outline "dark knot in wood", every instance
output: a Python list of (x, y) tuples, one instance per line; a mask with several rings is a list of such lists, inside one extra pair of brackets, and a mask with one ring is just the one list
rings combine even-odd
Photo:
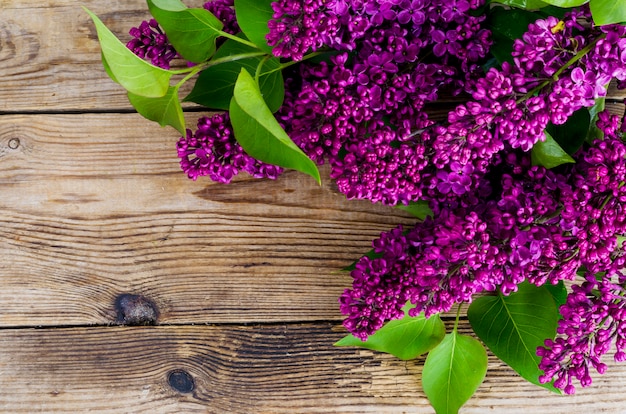
[(156, 325), (159, 314), (158, 309), (154, 302), (144, 296), (125, 293), (117, 296), (115, 303), (115, 307), (117, 314), (117, 323), (125, 325), (135, 326)]
[(20, 139), (15, 137), (13, 138), (11, 138), (8, 142), (8, 146), (9, 148), (14, 150), (18, 148), (20, 145)]
[(181, 370), (174, 370), (169, 373), (168, 378), (168, 382), (171, 387), (175, 390), (181, 393), (187, 393), (192, 392), (195, 386), (193, 378), (187, 371)]

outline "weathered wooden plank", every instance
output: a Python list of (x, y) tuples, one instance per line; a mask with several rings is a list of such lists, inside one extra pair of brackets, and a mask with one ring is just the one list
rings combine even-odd
[[(0, 331), (0, 387), (0, 408), (3, 412), (20, 413), (44, 412), (51, 413), (73, 412), (124, 413), (154, 412), (159, 413), (330, 413), (433, 413), (421, 389), (420, 375), (423, 359), (404, 362), (388, 355), (358, 349), (334, 348), (331, 344), (342, 336), (338, 328), (324, 323), (236, 327), (186, 326), (123, 328), (21, 329)], [(509, 369), (490, 356), (488, 376), (472, 400), (462, 409), (461, 413), (519, 413), (529, 409), (534, 413), (565, 414), (591, 412), (619, 413), (623, 394), (621, 381), (626, 373), (626, 368), (612, 365), (607, 374), (598, 377), (591, 388), (581, 390), (574, 396), (562, 397), (522, 381)], [(181, 392), (171, 387), (168, 380), (171, 373), (177, 371), (183, 379), (185, 371), (194, 381), (193, 391)], [(187, 384), (181, 381), (178, 386), (184, 391)]]
[(99, 114), (91, 115), (0, 116), (0, 211), (0, 326), (103, 324), (115, 321), (114, 300), (121, 293), (143, 294), (157, 303), (164, 323), (296, 321), (340, 318), (336, 298), (350, 282), (348, 275), (337, 272), (369, 249), (370, 242), (382, 231), (413, 220), (405, 212), (363, 201), (347, 201), (326, 177), (321, 187), (306, 175), (290, 172), (276, 181), (239, 178), (229, 185), (216, 184), (207, 179), (192, 182), (179, 170), (175, 153), (176, 134), (144, 121), (133, 114)]
[[(130, 107), (123, 88), (113, 82), (106, 76), (100, 60), (100, 50), (94, 26), (80, 5), (90, 8), (124, 42), (130, 41), (129, 29), (150, 17), (145, 0), (109, 1), (105, 3), (95, 0), (76, 1), (70, 0), (51, 0), (45, 4), (32, 0), (3, 0), (0, 18), (0, 113), (6, 111), (15, 113), (35, 111), (102, 110), (129, 109)], [(185, 1), (191, 7), (198, 7), (204, 2), (197, 0)], [(183, 93), (191, 90), (185, 86)]]

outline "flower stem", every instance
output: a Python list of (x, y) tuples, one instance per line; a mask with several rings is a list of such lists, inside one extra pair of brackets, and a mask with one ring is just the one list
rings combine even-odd
[(252, 48), (260, 50), (260, 48), (255, 44), (249, 41), (223, 31), (218, 31), (219, 35), (238, 42), (245, 45), (252, 47)]
[(227, 56), (217, 59), (207, 61), (187, 69), (183, 69), (175, 71), (172, 71), (172, 73), (177, 74), (187, 74), (182, 80), (178, 82), (176, 86), (179, 87), (188, 80), (196, 74), (201, 71), (209, 67), (224, 63), (231, 62), (243, 59), (254, 57), (263, 56), (267, 55), (263, 52), (251, 52), (249, 53), (245, 53), (234, 55)]
[(577, 62), (594, 48), (598, 41), (605, 38), (607, 34), (602, 34), (593, 41), (578, 52), (567, 62), (561, 67), (553, 74), (551, 79), (546, 80), (536, 87), (534, 88), (516, 101), (516, 104), (519, 104), (523, 102), (533, 96), (538, 92), (551, 83), (557, 81), (560, 75), (568, 68)]
[(453, 332), (456, 333), (459, 324), (461, 309), (461, 303), (459, 303), (457, 308), (457, 312), (455, 321), (453, 329)]
[(262, 69), (264, 65), (270, 57), (270, 55), (266, 55), (259, 63), (255, 72), (255, 81), (258, 85), (259, 83), (259, 79), (261, 75), (261, 69)]

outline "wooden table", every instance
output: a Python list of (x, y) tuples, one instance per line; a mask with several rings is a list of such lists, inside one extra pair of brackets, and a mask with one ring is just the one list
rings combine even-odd
[[(365, 202), (347, 202), (327, 178), (320, 187), (304, 174), (289, 172), (277, 181), (238, 178), (228, 187), (204, 179), (192, 183), (179, 169), (175, 151), (176, 131), (158, 127), (133, 112), (122, 89), (105, 76), (93, 25), (75, 0), (3, 0), (0, 12), (0, 352), (0, 409), (3, 413), (68, 412), (125, 413), (433, 413), (421, 389), (420, 373), (423, 359), (407, 362), (367, 350), (332, 347), (344, 334), (336, 297), (352, 282), (348, 274), (337, 271), (366, 251), (381, 231), (412, 220), (406, 213)], [(593, 387), (566, 398), (528, 384), (492, 355), (486, 380), (461, 413), (626, 413), (626, 365), (611, 364), (608, 374), (596, 377)], [(128, 29), (149, 16), (142, 0), (109, 1), (82, 1), (125, 41)], [(156, 326), (123, 326), (118, 306), (135, 302), (137, 315), (126, 315), (128, 322), (156, 320)], [(200, 114), (189, 107), (187, 114), (190, 127)]]

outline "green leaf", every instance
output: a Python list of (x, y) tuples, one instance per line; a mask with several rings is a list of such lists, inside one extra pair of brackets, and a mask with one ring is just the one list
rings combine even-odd
[(223, 26), (222, 22), (206, 9), (200, 8), (188, 8), (178, 0), (147, 0), (150, 12), (164, 30), (170, 42), (178, 53), (184, 58), (192, 62), (199, 63), (208, 60), (215, 52), (215, 42)]
[(568, 9), (550, 5), (546, 7), (544, 7), (537, 12), (541, 15), (541, 18), (545, 18), (549, 16), (553, 16), (559, 18), (557, 19), (562, 20), (567, 12), (568, 12)]
[(590, 120), (587, 134), (585, 140), (586, 142), (591, 143), (595, 140), (604, 138), (604, 133), (601, 129), (597, 127), (598, 115), (600, 112), (604, 111), (606, 101), (605, 97), (600, 97), (595, 100), (594, 106), (588, 109), (589, 116)]
[[(209, 67), (201, 72), (197, 79), (193, 89), (184, 100), (194, 102), (212, 109), (228, 110), (236, 82), (242, 67), (246, 68), (250, 73), (254, 73), (264, 57), (258, 57), (248, 58), (222, 63)], [(284, 80), (280, 68), (281, 64), (278, 58), (273, 57), (266, 60), (263, 65), (259, 79), (259, 87), (265, 101), (272, 112), (276, 111), (281, 107), (284, 97)], [(256, 52), (253, 48), (233, 40), (229, 39), (218, 49), (213, 58), (215, 60), (247, 53)]]
[(422, 375), (423, 389), (437, 414), (456, 414), (463, 404), (472, 396), (483, 381), (487, 370), (487, 355), (486, 351), (480, 342), (472, 337), (460, 334), (455, 330), (445, 336), (442, 342), (429, 353), (424, 364)]
[(593, 19), (596, 24), (601, 26), (604, 25), (626, 22), (626, 3), (622, 0), (592, 0), (590, 3), (590, 7)]
[(138, 57), (123, 44), (115, 36), (94, 13), (83, 7), (84, 9), (94, 22), (101, 47), (105, 68), (113, 80), (121, 85), (128, 91), (140, 96), (153, 97), (160, 97), (165, 95), (168, 91), (169, 83), (172, 73), (168, 71), (150, 64)]
[(501, 63), (505, 61), (514, 62), (511, 54), (513, 47), (514, 40), (520, 38), (528, 29), (529, 24), (534, 23), (540, 16), (534, 13), (525, 10), (515, 9), (506, 9), (502, 7), (495, 7), (488, 13), (488, 25), (492, 32), (493, 44), (491, 50), (492, 55)]
[(101, 53), (101, 60), (106, 73), (114, 82), (119, 83), (112, 72), (110, 66), (109, 66), (103, 53)]
[(545, 339), (555, 337), (559, 314), (552, 295), (546, 287), (537, 287), (527, 282), (518, 285), (518, 291), (507, 296), (500, 295), (494, 296), (483, 296), (476, 298), (470, 306), (467, 314), (471, 325), (475, 333), (489, 348), (492, 352), (529, 382), (557, 392), (551, 384), (540, 384), (538, 379), (542, 372), (538, 367), (541, 358), (536, 355), (536, 348), (543, 345)]
[(494, 0), (493, 3), (498, 3), (509, 6), (527, 10), (533, 10), (542, 8), (548, 5), (546, 2), (539, 0)]
[(565, 163), (575, 163), (574, 159), (563, 150), (547, 131), (545, 131), (546, 139), (545, 141), (538, 141), (533, 147), (531, 151), (531, 160), (533, 165), (539, 165), (549, 169), (556, 167)]
[(271, 20), (274, 12), (271, 5), (274, 0), (235, 0), (234, 5), (237, 21), (242, 31), (250, 41), (257, 45), (260, 49), (269, 53), (273, 48), (267, 44), (266, 36), (269, 32), (268, 21)]
[[(431, 350), (441, 342), (445, 335), (445, 327), (438, 314), (426, 319), (423, 313), (416, 317), (410, 317), (407, 313), (403, 319), (390, 321), (365, 341), (362, 341), (352, 335), (348, 335), (333, 345), (338, 346), (355, 346), (387, 353), (391, 354), (402, 360), (408, 360), (413, 359)], [(405, 307), (405, 313), (409, 307)]]
[[(363, 256), (373, 259), (383, 257), (383, 253), (380, 253), (373, 250), (375, 249), (371, 249), (371, 250), (364, 254)], [(351, 271), (356, 269), (356, 265), (360, 259), (355, 261), (350, 265), (340, 270), (345, 271)]]
[(544, 2), (549, 4), (555, 6), (563, 8), (570, 8), (579, 6), (584, 4), (588, 2), (590, 0), (543, 0)]
[(546, 129), (547, 132), (566, 153), (570, 155), (576, 153), (585, 141), (587, 137), (590, 126), (590, 111), (586, 108), (581, 108), (570, 116), (564, 124), (560, 125), (555, 125), (550, 123)]
[(559, 281), (555, 286), (547, 282), (544, 286), (550, 293), (554, 299), (557, 310), (564, 304), (566, 303), (567, 295), (567, 290), (563, 281)]
[(321, 179), (317, 166), (289, 137), (281, 127), (264, 101), (258, 86), (246, 69), (242, 68), (235, 85), (233, 97), (230, 104), (230, 115), (235, 137), (244, 150), (251, 156), (266, 163), (294, 169), (312, 176), (321, 185)]
[(428, 204), (428, 202), (421, 200), (415, 202), (411, 202), (407, 205), (401, 204), (396, 205), (396, 208), (406, 211), (410, 213), (417, 218), (421, 220), (425, 220), (428, 215), (432, 217), (433, 213)]
[(150, 98), (141, 96), (128, 92), (128, 99), (133, 106), (141, 115), (150, 120), (157, 122), (162, 126), (170, 125), (179, 131), (182, 135), (186, 135), (185, 123), (183, 113), (178, 96), (178, 87), (170, 87), (166, 95), (158, 98)]

